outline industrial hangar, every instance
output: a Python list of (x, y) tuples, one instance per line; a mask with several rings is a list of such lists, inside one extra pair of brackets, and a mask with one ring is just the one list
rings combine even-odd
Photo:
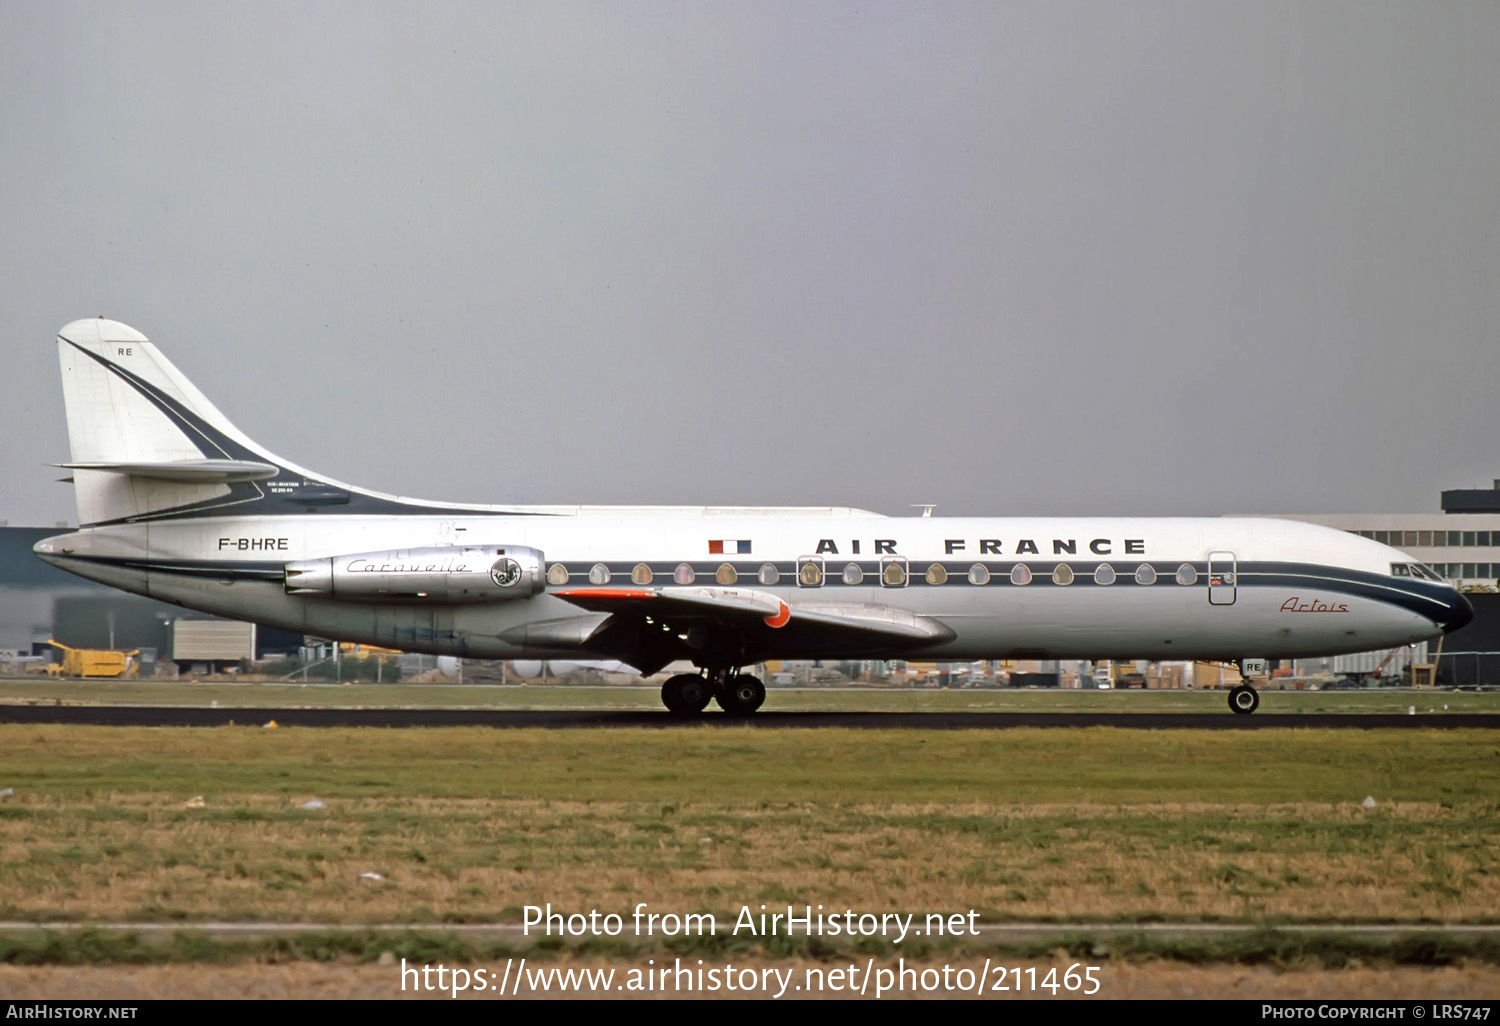
[[(31, 548), (37, 540), (73, 529), (64, 523), (49, 527), (11, 527), (0, 524), (0, 659), (19, 669), (18, 661), (61, 658), (51, 640), (78, 649), (139, 651), (139, 673), (170, 672), (174, 655), (180, 668), (209, 669), (244, 658), (258, 659), (296, 652), (307, 642), (299, 634), (263, 625), (236, 633), (222, 620), (123, 592), (67, 574), (35, 558)], [(1472, 602), (1476, 616), (1468, 626), (1416, 651), (1363, 653), (1320, 660), (1298, 660), (1297, 673), (1367, 673), (1379, 667), (1386, 673), (1408, 673), (1412, 665), (1433, 665), (1438, 686), (1500, 685), (1500, 482), (1497, 478), (1490, 488), (1443, 491), (1440, 514), (1274, 514), (1280, 518), (1313, 523), (1349, 531), (1405, 550), (1460, 586)]]

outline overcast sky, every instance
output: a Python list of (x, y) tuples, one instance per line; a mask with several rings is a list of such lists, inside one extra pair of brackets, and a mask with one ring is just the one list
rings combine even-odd
[(1437, 511), (1440, 488), (1485, 486), (1500, 473), (1500, 6), (1493, 3), (1248, 2), (714, 3), (11, 3), (0, 4), (0, 516), (14, 525), (76, 521), (70, 488), (53, 482), (69, 454), (53, 338), (67, 320), (104, 313), (142, 330), (249, 435), (279, 455), (344, 481), (407, 495), (454, 501), (857, 505), (896, 515), (929, 501), (944, 515)]

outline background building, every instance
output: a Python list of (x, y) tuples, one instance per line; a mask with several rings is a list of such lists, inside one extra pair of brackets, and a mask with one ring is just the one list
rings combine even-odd
[[(1425, 651), (1398, 652), (1386, 667), (1399, 669), (1412, 662), (1437, 665), (1439, 685), (1500, 684), (1500, 551), (1500, 478), (1487, 489), (1448, 490), (1441, 493), (1441, 512), (1424, 514), (1292, 514), (1282, 518), (1334, 527), (1404, 550), (1460, 586), (1475, 607), (1475, 618), (1468, 626), (1424, 647)], [(1384, 653), (1367, 653), (1327, 660), (1328, 668), (1338, 672), (1372, 671)]]

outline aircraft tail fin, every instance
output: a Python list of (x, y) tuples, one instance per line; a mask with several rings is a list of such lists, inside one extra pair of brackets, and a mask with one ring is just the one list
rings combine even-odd
[(101, 318), (75, 321), (60, 329), (58, 343), (72, 461), (59, 465), (72, 471), (80, 525), (127, 521), (253, 502), (269, 494), (265, 481), (293, 474), (296, 469), (259, 448), (245, 436), (140, 332), (116, 321)]

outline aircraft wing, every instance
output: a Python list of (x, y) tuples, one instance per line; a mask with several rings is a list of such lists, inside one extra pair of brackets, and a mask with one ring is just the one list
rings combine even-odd
[(675, 659), (702, 660), (706, 655), (739, 666), (780, 655), (794, 657), (803, 651), (816, 651), (836, 656), (874, 655), (890, 645), (937, 644), (955, 635), (944, 623), (891, 606), (871, 603), (790, 603), (769, 592), (723, 587), (664, 587), (660, 588), (573, 588), (551, 593), (586, 610), (611, 614), (593, 633), (585, 645), (596, 650), (629, 653), (618, 655), (647, 674)]

